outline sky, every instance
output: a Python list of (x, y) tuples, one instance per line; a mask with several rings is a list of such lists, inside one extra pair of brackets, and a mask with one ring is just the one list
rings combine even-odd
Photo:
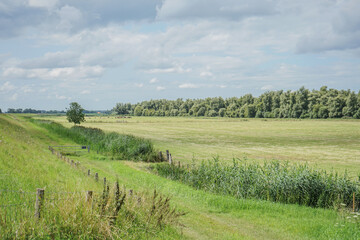
[(153, 99), (201, 98), (221, 96), (225, 98), (241, 96), (250, 93), (256, 96), (271, 90), (296, 90), (303, 86), (311, 90), (325, 85), (330, 88), (360, 90), (360, 0), (247, 0), (66, 0), (0, 0), (0, 109), (5, 111), (9, 108), (29, 108), (45, 110), (63, 110), (75, 101), (87, 110), (104, 110), (113, 108), (117, 102), (137, 102)]

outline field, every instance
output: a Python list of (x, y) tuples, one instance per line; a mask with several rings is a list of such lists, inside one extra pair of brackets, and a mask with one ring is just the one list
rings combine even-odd
[[(177, 160), (190, 163), (195, 155), (195, 161), (211, 158), (212, 155), (219, 155), (224, 162), (228, 162), (234, 157), (246, 157), (250, 160), (279, 159), (293, 162), (307, 161), (328, 169), (332, 168), (342, 171), (349, 166), (354, 177), (359, 171), (355, 158), (359, 155), (359, 122), (348, 120), (330, 121), (252, 120), (172, 118), (136, 118), (126, 119), (90, 117), (84, 125), (122, 133), (129, 133), (153, 140), (157, 149), (162, 150), (169, 149)], [(347, 221), (347, 212), (331, 209), (314, 208), (290, 204), (275, 203), (268, 201), (237, 198), (215, 194), (193, 188), (183, 184), (153, 174), (148, 168), (153, 163), (148, 163), (112, 160), (109, 156), (92, 153), (73, 157), (75, 161), (80, 161), (82, 167), (99, 173), (100, 178), (105, 177), (110, 183), (118, 179), (121, 185), (136, 192), (150, 193), (155, 189), (162, 194), (171, 197), (171, 204), (187, 214), (180, 218), (181, 225), (170, 226), (163, 231), (156, 232), (155, 239), (360, 239), (360, 225)], [(71, 140), (62, 138), (39, 127), (18, 115), (0, 115), (0, 187), (33, 191), (39, 187), (45, 187), (47, 191), (73, 192), (91, 189), (101, 191), (101, 184), (96, 183), (81, 172), (55, 157), (48, 149), (48, 145), (63, 144), (74, 144)], [(68, 126), (64, 117), (49, 117)]]
[[(134, 117), (130, 119), (120, 119), (112, 117), (87, 117), (84, 126), (98, 128), (108, 131), (131, 134), (153, 140), (156, 148), (163, 151), (169, 149), (175, 159), (185, 163), (191, 163), (193, 159), (197, 161), (219, 156), (222, 161), (230, 161), (234, 158), (244, 158), (259, 161), (275, 159), (299, 163), (307, 162), (320, 168), (328, 170), (334, 169), (343, 173), (346, 169), (353, 177), (360, 173), (360, 120), (316, 120), (276, 119), (244, 119), (212, 118), (208, 119), (196, 118), (176, 118)], [(64, 116), (51, 119), (70, 127)]]

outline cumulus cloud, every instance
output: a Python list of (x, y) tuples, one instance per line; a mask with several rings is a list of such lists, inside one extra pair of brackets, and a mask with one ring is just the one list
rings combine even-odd
[(160, 81), (156, 78), (153, 78), (148, 82), (152, 84), (155, 83), (159, 82)]
[(192, 89), (200, 87), (199, 86), (195, 84), (189, 83), (185, 83), (180, 85), (177, 87), (184, 89), (190, 89), (188, 88)]
[(211, 18), (218, 18), (236, 20), (251, 16), (256, 16), (267, 15), (276, 13), (276, 2), (267, 0), (255, 0), (251, 1), (241, 0), (225, 0), (221, 1), (215, 0), (165, 0), (161, 6), (157, 10), (157, 18), (161, 20), (170, 19), (174, 19)]
[(157, 86), (156, 89), (158, 91), (162, 91), (166, 89), (164, 86)]
[[(349, 0), (347, 1), (339, 1), (335, 2), (326, 9), (326, 11), (315, 20), (309, 32), (300, 37), (297, 44), (297, 51), (301, 53), (326, 51), (331, 50), (343, 50), (360, 48), (360, 3), (356, 0)], [(329, 12), (332, 14), (325, 14)]]
[(75, 81), (83, 79), (89, 79), (96, 78), (100, 77), (103, 73), (104, 69), (100, 66), (81, 66), (77, 67), (52, 68), (41, 68), (27, 69), (23, 68), (15, 67), (6, 68), (3, 72), (2, 76), (8, 78), (21, 79), (31, 79), (54, 80), (71, 80)]
[(8, 81), (7, 80), (4, 84), (0, 85), (0, 92), (7, 92), (15, 89), (16, 87), (13, 85)]
[(141, 88), (145, 85), (142, 83), (136, 83), (135, 86), (139, 88)]

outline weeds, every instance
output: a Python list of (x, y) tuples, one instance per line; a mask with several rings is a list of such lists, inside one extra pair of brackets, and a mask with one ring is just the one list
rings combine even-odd
[[(27, 213), (21, 218), (10, 218), (6, 216), (6, 209), (0, 207), (0, 233), (3, 239), (37, 239), (41, 238), (60, 239), (123, 239), (124, 237), (136, 239), (141, 238), (147, 239), (162, 230), (162, 228), (170, 224), (177, 224), (178, 218), (184, 214), (170, 206), (169, 199), (160, 195), (155, 191), (151, 195), (140, 194), (127, 195), (125, 189), (120, 190), (118, 182), (116, 182), (114, 187), (111, 191), (109, 185), (105, 185), (103, 192), (99, 194), (95, 193), (91, 198), (84, 198), (83, 194), (74, 193), (65, 197), (61, 194), (57, 197), (53, 194), (49, 194), (44, 200), (44, 204), (40, 220), (35, 219), (33, 215), (33, 209), (30, 205), (19, 210)], [(138, 201), (139, 197), (143, 201)]]

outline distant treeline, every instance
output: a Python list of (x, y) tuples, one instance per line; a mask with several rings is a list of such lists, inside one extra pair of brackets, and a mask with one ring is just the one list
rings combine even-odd
[(222, 97), (218, 97), (202, 99), (189, 99), (165, 100), (167, 99), (145, 101), (136, 104), (124, 103), (117, 103), (113, 110), (116, 114), (123, 115), (148, 116), (195, 116), (218, 117), (247, 118), (340, 118), (344, 117), (355, 118), (360, 118), (360, 91), (356, 93), (350, 90), (344, 90), (328, 89), (325, 85), (318, 90), (309, 90), (303, 87), (296, 91), (268, 91), (257, 97), (247, 94), (241, 97), (235, 97), (223, 99)]
[[(64, 114), (67, 112), (64, 110), (37, 110), (29, 108), (24, 109), (20, 108), (16, 109), (12, 108), (8, 108), (7, 113), (26, 113), (41, 114), (39, 113), (46, 114)], [(97, 114), (95, 113), (109, 114), (110, 112), (111, 111), (97, 110), (84, 110), (84, 113), (87, 114)], [(1, 110), (0, 108), (0, 112), (1, 114)]]

